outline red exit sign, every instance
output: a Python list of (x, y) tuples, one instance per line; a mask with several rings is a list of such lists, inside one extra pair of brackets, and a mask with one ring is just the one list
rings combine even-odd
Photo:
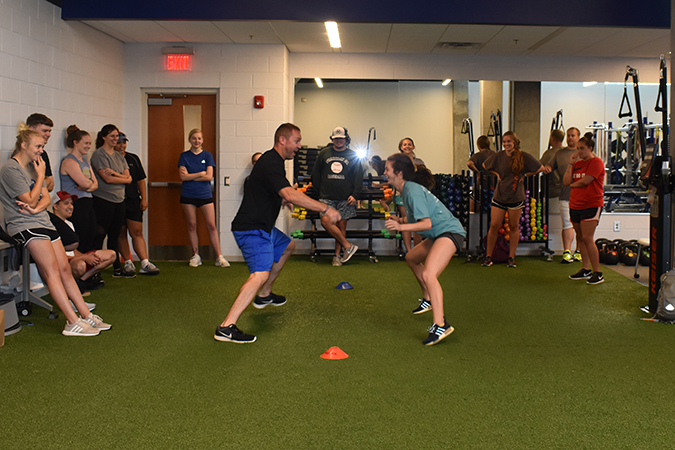
[(170, 71), (191, 71), (192, 63), (192, 55), (182, 54), (166, 54), (165, 57), (165, 70)]

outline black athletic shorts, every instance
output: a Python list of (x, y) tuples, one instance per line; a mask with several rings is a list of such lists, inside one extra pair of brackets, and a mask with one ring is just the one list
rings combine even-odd
[(514, 203), (502, 203), (497, 201), (493, 199), (492, 202), (492, 206), (494, 206), (498, 208), (506, 211), (511, 210), (521, 209), (525, 207), (525, 201), (518, 202)]
[(54, 229), (36, 228), (24, 230), (12, 236), (17, 240), (22, 246), (26, 246), (31, 240), (36, 239), (40, 239), (51, 240), (49, 241), (54, 242), (61, 239), (59, 233)]
[(436, 237), (437, 238), (433, 240), (436, 240), (443, 237), (446, 237), (452, 240), (456, 247), (456, 253), (458, 253), (462, 247), (464, 240), (464, 236), (460, 235), (456, 233), (449, 232), (445, 232)]
[(180, 199), (180, 203), (183, 204), (188, 204), (193, 205), (197, 207), (200, 207), (207, 204), (214, 203), (214, 201), (212, 197), (207, 199), (191, 198), (189, 198), (181, 196)]
[(143, 222), (143, 212), (140, 206), (141, 198), (132, 198), (130, 199), (125, 199), (125, 206), (126, 210), (125, 212), (126, 216), (126, 220), (130, 220), (136, 222)]
[(570, 209), (570, 218), (571, 222), (575, 223), (579, 223), (583, 221), (599, 221), (602, 209), (602, 207), (597, 207), (593, 208), (589, 208), (580, 210)]

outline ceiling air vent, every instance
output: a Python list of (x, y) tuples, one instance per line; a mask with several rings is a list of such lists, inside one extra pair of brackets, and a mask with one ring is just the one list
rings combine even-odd
[(463, 50), (472, 49), (480, 46), (480, 43), (462, 42), (441, 42), (437, 44), (437, 48), (448, 50)]

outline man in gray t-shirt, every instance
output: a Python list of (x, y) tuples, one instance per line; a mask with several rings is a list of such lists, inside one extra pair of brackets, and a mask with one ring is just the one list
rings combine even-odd
[[(573, 263), (578, 250), (572, 255), (571, 249), (574, 239), (574, 231), (569, 214), (569, 203), (571, 188), (562, 184), (559, 195), (559, 208), (562, 225), (562, 240), (564, 252), (563, 253), (562, 263)], [(555, 157), (550, 160), (544, 167), (544, 172), (557, 174), (562, 179), (570, 162), (571, 156), (576, 153), (576, 143), (579, 139), (579, 130), (574, 127), (568, 129), (567, 134), (567, 139), (568, 147), (565, 147), (556, 152)]]
[[(551, 132), (549, 140), (549, 147), (540, 158), (540, 163), (545, 166), (550, 163), (557, 153), (562, 147), (562, 145), (565, 135), (562, 130), (556, 129)], [(562, 182), (562, 175), (560, 175), (555, 171), (550, 173), (545, 171), (548, 175), (548, 189), (547, 198), (559, 198), (561, 190), (564, 186)]]

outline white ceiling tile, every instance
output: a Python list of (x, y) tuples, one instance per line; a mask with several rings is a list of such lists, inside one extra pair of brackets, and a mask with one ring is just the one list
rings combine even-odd
[(555, 37), (532, 50), (531, 54), (536, 55), (542, 55), (567, 56), (576, 54), (589, 47), (621, 31), (615, 28), (601, 28), (575, 27), (565, 29)]
[(136, 42), (183, 42), (179, 37), (152, 21), (130, 21), (123, 20), (119, 21), (101, 21), (99, 22), (124, 36), (128, 36)]
[(447, 29), (441, 37), (440, 42), (459, 42), (478, 43), (483, 44), (487, 42), (491, 39), (504, 28), (504, 26), (498, 25), (449, 25)]
[(574, 55), (583, 56), (597, 56), (614, 57), (635, 48), (641, 47), (649, 43), (670, 35), (670, 30), (652, 29), (626, 29), (624, 28), (602, 40), (584, 49)]
[(636, 47), (619, 54), (619, 56), (630, 57), (650, 57), (657, 58), (661, 55), (665, 55), (668, 56), (671, 48), (671, 39), (669, 33), (667, 36), (660, 38), (638, 47)]
[(93, 21), (84, 21), (82, 22), (100, 31), (121, 41), (127, 43), (134, 43), (139, 42), (134, 39), (112, 28), (106, 24), (101, 21)]
[(181, 39), (185, 42), (222, 43), (233, 43), (233, 41), (229, 38), (212, 22), (196, 21), (158, 21), (156, 23)]
[(385, 53), (387, 50), (387, 44), (391, 32), (392, 24), (374, 24), (338, 23), (342, 47), (342, 52), (349, 53)]
[(441, 25), (437, 24), (433, 25), (421, 24), (393, 24), (387, 47), (387, 53), (431, 53), (436, 45), (448, 28), (448, 25)]
[(269, 22), (231, 22), (217, 21), (212, 23), (236, 44), (279, 44), (283, 43)]
[(334, 52), (329, 43), (327, 34), (324, 23), (277, 22), (271, 23), (271, 25), (276, 32), (279, 38), (286, 46), (290, 52)]
[(477, 53), (480, 54), (506, 55), (517, 55), (525, 53), (531, 47), (559, 29), (559, 27), (518, 26), (505, 26), (501, 31), (492, 37)]

